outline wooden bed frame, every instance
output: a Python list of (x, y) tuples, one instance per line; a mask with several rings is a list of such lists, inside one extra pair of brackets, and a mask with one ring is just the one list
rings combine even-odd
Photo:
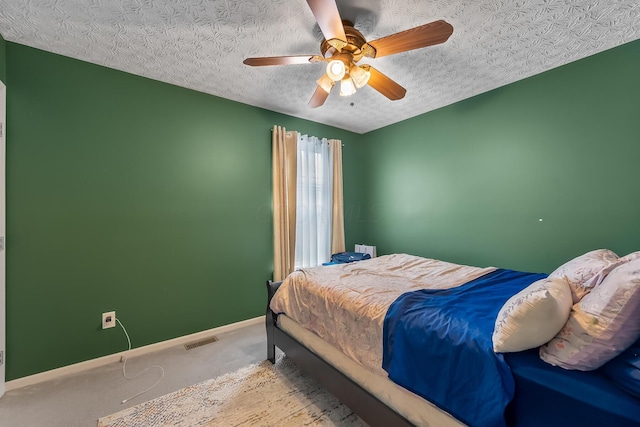
[(280, 348), (301, 370), (314, 379), (346, 405), (372, 427), (409, 427), (414, 425), (330, 364), (314, 353), (297, 340), (278, 327), (277, 320), (277, 314), (272, 311), (269, 305), (276, 291), (282, 282), (266, 281), (268, 297), (266, 312), (267, 354), (268, 360), (275, 364), (275, 351), (276, 347)]

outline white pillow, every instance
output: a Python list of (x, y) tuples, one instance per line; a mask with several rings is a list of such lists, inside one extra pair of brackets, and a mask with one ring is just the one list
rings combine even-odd
[(610, 250), (606, 249), (600, 249), (591, 251), (572, 259), (559, 267), (548, 276), (551, 278), (562, 277), (566, 277), (572, 292), (574, 304), (578, 302), (605, 278), (608, 273), (619, 264), (618, 256)]
[(564, 277), (557, 278), (547, 278), (536, 281), (509, 299), (501, 309), (497, 317), (492, 338), (494, 352), (515, 352), (537, 347), (551, 340), (561, 329), (568, 319), (572, 305), (572, 297), (571, 288)]

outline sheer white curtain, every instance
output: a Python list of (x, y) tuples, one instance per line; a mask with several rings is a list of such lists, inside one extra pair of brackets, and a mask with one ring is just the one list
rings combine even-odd
[(326, 138), (320, 139), (316, 137), (304, 135), (298, 135), (297, 160), (296, 230), (295, 247), (295, 269), (316, 266), (330, 260), (332, 245), (333, 185), (334, 159), (334, 146)]

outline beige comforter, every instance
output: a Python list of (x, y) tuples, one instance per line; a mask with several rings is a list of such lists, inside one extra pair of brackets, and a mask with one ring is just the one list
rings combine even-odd
[(305, 328), (312, 331), (363, 366), (378, 374), (387, 376), (382, 367), (382, 332), (384, 318), (388, 308), (395, 299), (403, 293), (420, 289), (443, 289), (455, 287), (495, 270), (495, 267), (481, 268), (461, 265), (404, 254), (393, 254), (358, 262), (305, 269), (294, 272), (287, 277), (276, 293), (270, 304), (271, 309), (277, 313), (284, 313)]

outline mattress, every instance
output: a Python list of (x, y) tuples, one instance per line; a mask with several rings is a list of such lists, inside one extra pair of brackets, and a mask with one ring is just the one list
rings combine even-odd
[(274, 313), (284, 313), (304, 328), (313, 332), (356, 362), (377, 375), (386, 376), (386, 372), (382, 369), (383, 337), (383, 322), (389, 306), (403, 293), (423, 289), (446, 289), (456, 287), (495, 270), (493, 267), (481, 268), (456, 264), (404, 254), (393, 254), (358, 262), (298, 270), (289, 275), (271, 301), (270, 307)]
[(640, 427), (640, 400), (616, 387), (604, 374), (601, 369), (586, 372), (569, 370), (547, 364), (538, 357), (538, 348), (526, 351), (506, 354), (506, 358), (514, 374), (516, 385), (515, 397), (508, 412), (507, 417), (510, 426), (519, 427), (560, 427), (571, 426), (594, 427), (606, 426), (625, 427)]
[(460, 427), (464, 425), (449, 414), (441, 410), (431, 403), (417, 395), (394, 383), (385, 376), (371, 375), (371, 372), (343, 354), (340, 350), (329, 344), (313, 333), (307, 330), (290, 318), (281, 314), (277, 321), (279, 327), (297, 340), (314, 353), (318, 355), (377, 398), (417, 426), (424, 427), (432, 426), (445, 427)]

